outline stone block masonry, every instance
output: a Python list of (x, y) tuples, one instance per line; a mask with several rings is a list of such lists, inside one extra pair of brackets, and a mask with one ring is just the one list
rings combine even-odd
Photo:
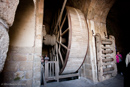
[[(6, 60), (4, 68), (2, 74), (2, 83), (12, 84), (17, 85), (24, 87), (32, 87), (33, 77), (34, 74), (35, 78), (36, 79), (38, 79), (36, 80), (40, 79), (40, 67), (39, 62), (40, 64), (40, 60), (38, 59), (37, 54), (32, 53), (34, 52), (34, 48), (28, 47), (29, 48), (23, 47), (10, 47), (9, 50), (7, 60)], [(35, 59), (36, 57), (39, 61), (37, 61), (34, 63), (33, 61), (34, 59), (37, 60)], [(40, 84), (40, 80), (39, 81), (37, 84)]]
[[(7, 53), (7, 51), (8, 51), (7, 58), (4, 56), (0, 59), (3, 61), (1, 62), (0, 60), (0, 67), (2, 70), (3, 66), (5, 66), (1, 74), (0, 72), (0, 87), (1, 87), (2, 83), (5, 87), (6, 86), (8, 85), (10, 87), (10, 85), (14, 87), (39, 87), (40, 85), (40, 79), (41, 75), (40, 70), (40, 59), (42, 44), (42, 35), (43, 7), (43, 0), (0, 0), (0, 19), (4, 20), (5, 22), (10, 28), (9, 37), (8, 35), (8, 31), (5, 32), (5, 34), (1, 33), (0, 32), (0, 36), (4, 37), (5, 39), (1, 41), (1, 37), (0, 39), (1, 43), (0, 44), (0, 48), (3, 49), (3, 47), (10, 45), (9, 50), (9, 52), (7, 46), (5, 51), (1, 50), (0, 49), (0, 54)], [(0, 31), (3, 31), (1, 27), (0, 25)], [(6, 61), (4, 65), (4, 60), (6, 58)], [(9, 40), (10, 38), (10, 42), (9, 44)], [(1, 55), (0, 55), (0, 57), (3, 56)], [(14, 20), (15, 17), (15, 22)], [(18, 5), (18, 9), (17, 7)], [(17, 9), (17, 13), (16, 11)], [(15, 15), (16, 13), (16, 17)], [(13, 27), (12, 25), (13, 23)], [(6, 45), (5, 43), (6, 41)], [(8, 45), (7, 43), (8, 41)], [(1, 44), (2, 42), (2, 46)]]

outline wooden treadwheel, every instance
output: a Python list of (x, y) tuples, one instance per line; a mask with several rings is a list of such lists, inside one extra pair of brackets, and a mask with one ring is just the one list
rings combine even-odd
[(67, 5), (66, 10), (63, 16), (62, 17), (61, 22), (55, 32), (56, 34), (56, 38), (57, 42), (55, 46), (52, 48), (52, 52), (54, 56), (55, 54), (59, 62), (60, 71), (60, 75), (61, 74), (73, 73), (77, 71), (83, 63), (86, 56), (88, 45), (88, 32), (85, 18), (83, 14), (80, 10), (70, 7), (69, 8)]

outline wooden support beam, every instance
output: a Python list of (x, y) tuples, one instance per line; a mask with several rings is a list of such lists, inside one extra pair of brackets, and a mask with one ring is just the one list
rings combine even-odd
[(79, 73), (74, 73), (76, 74), (72, 74), (62, 75), (59, 76), (60, 80), (62, 78), (66, 78), (70, 77), (79, 76)]
[(64, 0), (64, 2), (62, 6), (62, 8), (60, 14), (58, 18), (58, 20), (54, 29), (53, 32), (53, 34), (56, 29), (58, 25), (61, 20), (62, 15), (67, 1), (68, 0)]
[(102, 41), (108, 42), (112, 42), (110, 41), (112, 40), (108, 39), (104, 38), (106, 39), (102, 38)]
[[(67, 13), (64, 18), (60, 27), (60, 31), (62, 28), (64, 23), (65, 23)], [(59, 23), (59, 25), (60, 25), (60, 24)]]
[(112, 71), (114, 70), (114, 67), (111, 67), (103, 69), (103, 72)]
[(102, 62), (111, 62), (115, 60), (112, 58), (108, 58), (106, 59), (102, 59)]
[(103, 50), (102, 53), (105, 54), (113, 53), (113, 51), (111, 50)]
[(47, 81), (48, 79), (48, 81), (52, 80), (56, 80), (56, 77), (48, 77)]
[(97, 66), (98, 64), (98, 77), (99, 81), (103, 81), (103, 75), (102, 77), (103, 73), (102, 62), (102, 52), (101, 45), (102, 47), (101, 42), (101, 38), (100, 34), (97, 34), (95, 38), (96, 38), (96, 44), (97, 50), (96, 48), (97, 52), (97, 60), (99, 60)]
[(108, 47), (101, 46), (102, 49), (110, 49), (112, 48)]
[(103, 75), (110, 74), (111, 74), (115, 71), (106, 71), (108, 72), (103, 72)]
[(107, 66), (108, 65), (112, 65), (112, 66), (114, 65), (110, 62), (106, 62), (108, 63), (102, 63), (102, 65)]
[(48, 64), (45, 60), (45, 81), (48, 77)]
[(111, 45), (113, 43), (111, 42), (102, 41), (102, 44), (107, 45)]
[(59, 81), (59, 63), (58, 60), (55, 64), (55, 73), (57, 81), (58, 83)]
[(60, 50), (58, 51), (62, 64), (63, 66), (64, 64), (63, 58), (60, 51)]
[(111, 57), (112, 59), (112, 55), (108, 54), (104, 55), (102, 53), (101, 57), (105, 58), (106, 57)]

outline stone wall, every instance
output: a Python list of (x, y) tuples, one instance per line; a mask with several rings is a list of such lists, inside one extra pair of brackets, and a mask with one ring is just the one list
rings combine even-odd
[(41, 70), (40, 71), (41, 63), (41, 59), (40, 57), (41, 55), (38, 49), (39, 49), (38, 47), (36, 51), (36, 48), (32, 47), (14, 47), (10, 46), (7, 59), (5, 64), (4, 69), (1, 75), (2, 75), (2, 81), (1, 85), (7, 83), (5, 84), (10, 84), (17, 85), (25, 87), (38, 87), (40, 86)]
[(35, 48), (27, 47), (10, 47), (9, 50), (7, 59), (5, 64), (4, 69), (2, 73), (3, 79), (2, 78), (3, 82), (1, 84), (7, 83), (8, 84), (13, 84), (22, 85), (27, 87), (31, 87), (32, 86), (33, 70), (33, 61), (34, 57), (33, 59), (34, 53), (33, 55), (34, 49)]
[[(98, 82), (97, 69), (97, 65), (96, 61), (97, 63), (96, 55), (95, 40), (95, 36), (98, 32), (100, 34), (102, 38), (106, 38), (107, 36), (106, 23), (106, 19), (109, 11), (115, 1), (116, 0), (90, 0), (92, 1), (86, 0), (86, 2), (82, 3), (81, 1), (82, 5), (83, 6), (79, 6), (83, 8), (80, 8), (84, 14), (85, 15), (88, 26), (89, 32), (89, 47), (87, 55), (86, 60), (83, 65), (83, 69), (84, 69), (82, 73), (84, 77), (86, 77), (93, 81), (94, 83)], [(83, 5), (87, 3), (89, 3), (91, 4)], [(85, 73), (87, 74), (84, 74)]]
[(1, 76), (0, 80), (2, 80), (0, 86), (5, 84), (6, 83), (10, 85), (11, 84), (15, 86), (30, 87), (38, 87), (40, 86), (41, 70), (40, 72), (41, 66), (41, 57), (40, 57), (42, 53), (42, 29), (43, 11), (43, 0), (38, 0), (33, 3), (33, 0), (21, 0), (19, 3), (16, 14), (16, 17), (13, 25), (10, 29), (9, 33), (10, 39), (10, 45), (7, 58), (6, 61), (3, 71), (1, 74)]

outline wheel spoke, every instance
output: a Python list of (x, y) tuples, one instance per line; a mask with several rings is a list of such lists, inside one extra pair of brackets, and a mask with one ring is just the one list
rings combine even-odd
[(63, 25), (65, 22), (67, 14), (66, 14), (64, 18), (60, 27), (60, 31), (62, 29)]
[(63, 65), (64, 65), (63, 58), (61, 54), (60, 50), (58, 51), (62, 64)]
[(69, 50), (68, 47), (58, 41), (57, 42), (66, 49)]
[(56, 61), (60, 62), (59, 61), (58, 56), (58, 44), (56, 42)]
[(55, 47), (55, 45), (52, 49), (52, 60), (55, 61), (55, 55), (56, 57), (55, 53), (55, 49), (56, 51)]
[(68, 28), (60, 35), (62, 36), (70, 29)]
[(66, 4), (67, 0), (64, 0), (64, 2), (59, 16), (55, 27), (53, 31), (54, 32), (58, 25), (60, 20), (61, 20), (61, 19), (63, 12), (64, 9)]

